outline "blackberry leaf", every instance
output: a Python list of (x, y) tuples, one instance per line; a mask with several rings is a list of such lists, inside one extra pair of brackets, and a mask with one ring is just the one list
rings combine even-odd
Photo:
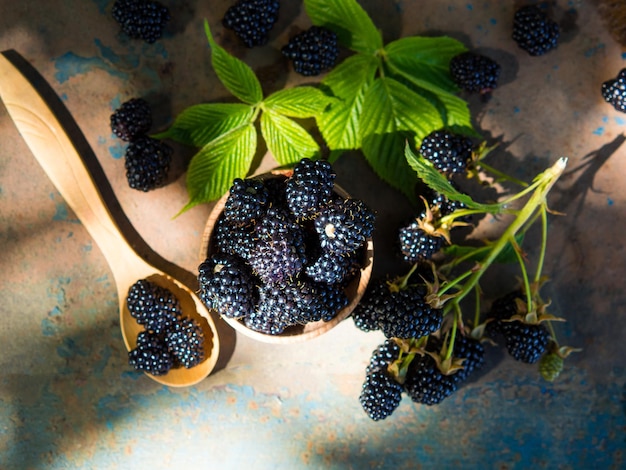
[(262, 88), (259, 81), (251, 68), (242, 61), (231, 55), (216, 43), (213, 37), (207, 20), (204, 22), (205, 32), (211, 48), (211, 54), (212, 66), (221, 82), (231, 93), (242, 101), (249, 104), (258, 104), (263, 98)]
[(262, 134), (269, 149), (280, 165), (286, 165), (297, 162), (303, 158), (310, 158), (319, 153), (319, 146), (311, 136), (302, 126), (291, 119), (280, 114), (270, 111), (265, 111), (261, 116), (260, 122)]
[(307, 14), (314, 25), (326, 27), (337, 34), (339, 42), (354, 51), (365, 53), (372, 53), (383, 47), (383, 42), (381, 33), (369, 16), (356, 0), (343, 0), (339, 2), (334, 2), (331, 9), (327, 0), (305, 0), (304, 2)]
[(280, 90), (268, 96), (264, 103), (266, 108), (282, 115), (297, 118), (309, 118), (318, 116), (330, 104), (336, 102), (332, 98), (325, 94), (317, 88), (305, 86), (298, 87)]

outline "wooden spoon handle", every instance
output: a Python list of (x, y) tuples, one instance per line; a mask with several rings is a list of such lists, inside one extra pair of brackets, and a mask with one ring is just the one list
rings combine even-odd
[(115, 274), (115, 267), (123, 267), (130, 251), (132, 257), (137, 256), (121, 234), (88, 170), (85, 166), (76, 147), (68, 135), (68, 123), (62, 121), (54, 110), (55, 98), (60, 106), (64, 106), (58, 97), (47, 94), (48, 88), (36, 83), (37, 77), (26, 76), (19, 67), (21, 57), (12, 51), (0, 53), (0, 97), (4, 103), (9, 114), (33, 154), (68, 204), (76, 214), (100, 248)]

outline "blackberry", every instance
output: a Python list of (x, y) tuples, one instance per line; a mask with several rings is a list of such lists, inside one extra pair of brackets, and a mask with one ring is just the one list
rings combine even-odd
[(254, 249), (247, 260), (253, 271), (264, 283), (277, 283), (294, 277), (302, 271), (306, 262), (306, 256), (303, 229), (295, 222), (287, 211), (274, 207), (270, 207), (263, 218), (255, 227), (255, 234), (257, 238)]
[(283, 175), (277, 175), (270, 178), (264, 180), (265, 186), (268, 192), (269, 204), (275, 207), (283, 209), (284, 208), (288, 208), (286, 194), (286, 181), (289, 179)]
[(152, 43), (161, 38), (165, 27), (171, 18), (168, 8), (156, 1), (146, 0), (118, 0), (113, 4), (112, 14), (113, 18), (121, 25), (122, 31), (132, 38), (142, 39), (148, 43)]
[(314, 262), (305, 267), (305, 274), (317, 282), (328, 284), (339, 284), (353, 279), (360, 269), (360, 264), (358, 254), (342, 256), (338, 256), (332, 253), (324, 251), (320, 255)]
[(311, 28), (296, 35), (289, 40), (288, 44), (281, 49), (282, 54), (292, 62), (295, 71), (300, 74), (306, 76), (315, 76), (333, 67), (339, 53), (337, 41), (337, 35), (332, 31), (326, 28), (318, 26), (312, 26)]
[(526, 300), (526, 297), (522, 291), (516, 290), (494, 301), (487, 317), (493, 320), (487, 326), (487, 333), (491, 335), (503, 335), (508, 353), (516, 360), (531, 364), (536, 363), (546, 351), (551, 336), (543, 324), (529, 324), (516, 320), (510, 321), (511, 317), (518, 313), (516, 299)]
[(292, 176), (286, 180), (286, 200), (289, 208), (297, 219), (303, 219), (312, 218), (320, 213), (321, 211), (331, 199), (336, 175), (331, 166), (327, 161), (319, 160), (313, 161), (307, 158), (300, 161), (294, 168)]
[(237, 225), (228, 221), (224, 217), (220, 217), (215, 224), (212, 235), (212, 241), (215, 245), (215, 250), (222, 253), (237, 255), (243, 259), (247, 260), (255, 248), (257, 238), (254, 232), (253, 227)]
[(154, 332), (156, 334), (162, 334), (181, 318), (182, 312), (179, 302), (175, 295), (170, 291), (151, 282), (146, 279), (142, 279), (134, 283), (130, 288), (127, 295), (126, 302), (129, 312), (134, 319), (147, 330)]
[(134, 369), (149, 373), (156, 376), (165, 375), (174, 367), (174, 360), (161, 336), (149, 331), (143, 331), (138, 334), (136, 347), (128, 353), (129, 359), (129, 363)]
[(550, 19), (546, 13), (537, 5), (528, 5), (520, 8), (515, 12), (513, 23), (513, 30), (512, 37), (518, 46), (533, 56), (540, 56), (557, 47), (559, 35), (559, 27), (557, 23)]
[(397, 382), (387, 373), (382, 371), (378, 371), (366, 375), (366, 376), (359, 399), (361, 405), (364, 410), (372, 420), (377, 421), (386, 418), (392, 414), (399, 405), (402, 398), (403, 386)]
[(398, 236), (399, 238), (399, 247), (403, 259), (412, 264), (419, 262), (424, 262), (432, 259), (433, 255), (439, 251), (445, 245), (445, 239), (440, 236), (428, 234), (424, 229), (420, 227), (417, 221), (414, 221), (408, 225), (400, 228)]
[(149, 104), (143, 99), (139, 98), (133, 98), (123, 103), (110, 117), (110, 123), (112, 131), (115, 135), (124, 141), (131, 141), (140, 136), (149, 132), (152, 124), (152, 111)]
[(381, 370), (386, 370), (388, 366), (399, 358), (400, 352), (400, 348), (396, 341), (387, 338), (384, 343), (378, 346), (372, 353), (369, 364), (366, 369), (366, 374)]
[(472, 158), (473, 143), (470, 138), (445, 130), (438, 130), (432, 132), (423, 139), (419, 149), (419, 153), (433, 164), (437, 170), (448, 176), (455, 174), (461, 174), (466, 172), (468, 164)]
[(165, 342), (170, 353), (173, 357), (176, 364), (188, 369), (200, 364), (205, 358), (205, 349), (204, 351), (205, 338), (201, 327), (196, 321), (190, 318), (183, 318), (172, 326), (165, 334)]
[(201, 299), (208, 307), (216, 310), (219, 314), (229, 318), (238, 318), (247, 316), (254, 310), (258, 297), (257, 287), (249, 268), (237, 255), (217, 254), (212, 256), (200, 264), (198, 278)]
[(349, 304), (349, 300), (343, 289), (336, 285), (328, 285), (322, 284), (318, 286), (318, 291), (316, 301), (313, 305), (313, 310), (310, 306), (308, 309), (315, 318), (319, 315), (321, 316), (321, 320), (327, 322), (336, 317), (339, 312)]
[(380, 330), (380, 313), (384, 307), (384, 304), (389, 293), (387, 284), (385, 280), (376, 279), (369, 283), (361, 300), (356, 306), (351, 314), (356, 327), (365, 332)]
[(382, 308), (379, 311), (379, 326), (387, 338), (395, 337), (404, 339), (419, 338), (440, 329), (443, 319), (442, 310), (432, 308), (425, 302), (426, 289), (425, 285), (414, 284), (395, 292), (389, 292), (385, 297), (385, 302), (381, 304)]
[(359, 249), (373, 233), (374, 227), (375, 215), (363, 201), (356, 199), (342, 199), (329, 204), (314, 221), (314, 226), (319, 235), (322, 248), (337, 255), (344, 255)]
[(147, 136), (140, 136), (128, 144), (125, 155), (125, 166), (128, 183), (131, 188), (146, 192), (157, 188), (164, 185), (168, 174), (171, 161), (171, 156), (173, 151), (171, 147), (165, 143)]
[(617, 78), (609, 80), (604, 82), (601, 89), (602, 95), (606, 102), (610, 104), (618, 111), (626, 113), (626, 68), (624, 68), (618, 74)]
[(259, 301), (257, 308), (244, 318), (244, 322), (247, 327), (251, 329), (265, 334), (276, 335), (283, 333), (286, 328), (294, 324), (293, 322), (286, 320), (290, 318), (297, 318), (299, 314), (297, 305), (293, 291), (293, 287), (273, 284), (264, 284), (260, 286)]
[(250, 48), (266, 44), (268, 40), (269, 33), (277, 20), (280, 5), (278, 1), (266, 0), (240, 0), (234, 5), (228, 8), (222, 21), (223, 25), (227, 28), (233, 30), (238, 37), (243, 41), (246, 46)]
[(463, 335), (457, 334), (454, 345), (453, 354), (455, 358), (464, 359), (462, 363), (463, 368), (455, 372), (453, 375), (456, 379), (458, 383), (465, 381), (473, 372), (481, 368), (484, 364), (484, 348), (479, 341)]
[(225, 202), (223, 213), (225, 219), (237, 225), (247, 225), (260, 219), (266, 211), (268, 203), (268, 192), (262, 181), (254, 179), (246, 179), (236, 178), (233, 182), (228, 196)]
[(452, 57), (449, 66), (450, 73), (453, 79), (460, 88), (469, 92), (487, 93), (496, 88), (501, 69), (500, 65), (489, 57), (468, 51)]
[(417, 353), (408, 368), (404, 385), (404, 389), (414, 402), (426, 405), (433, 405), (438, 404), (457, 390), (457, 380), (454, 376), (457, 374), (446, 375), (441, 372), (436, 363), (435, 359), (428, 354), (419, 355)]

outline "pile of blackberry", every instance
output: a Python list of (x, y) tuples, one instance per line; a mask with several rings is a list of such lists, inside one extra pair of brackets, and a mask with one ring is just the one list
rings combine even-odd
[(339, 53), (337, 35), (332, 31), (326, 28), (318, 26), (312, 26), (312, 27), (292, 37), (286, 45), (281, 49), (281, 53), (292, 62), (293, 67), (296, 72), (304, 76), (314, 76), (318, 75), (324, 71), (331, 69), (334, 65)]
[(240, 0), (229, 8), (226, 12), (222, 22), (225, 27), (234, 31), (237, 36), (243, 41), (246, 46), (250, 48), (263, 45), (267, 43), (270, 32), (278, 18), (278, 14), (280, 6), (279, 2), (274, 0)]
[(533, 56), (540, 56), (557, 47), (560, 33), (559, 25), (549, 17), (545, 11), (538, 5), (526, 5), (516, 10), (513, 21), (513, 30), (512, 37), (518, 46)]
[(450, 73), (453, 79), (460, 88), (469, 92), (488, 93), (496, 88), (501, 69), (500, 65), (489, 57), (468, 51), (455, 56), (451, 60), (449, 66)]
[(618, 111), (626, 113), (626, 68), (621, 70), (616, 78), (606, 81), (602, 84), (601, 91), (602, 95), (606, 102), (610, 104)]
[[(434, 357), (441, 351), (442, 342), (438, 337), (430, 336), (420, 351), (410, 352), (402, 352), (397, 339), (388, 339), (373, 351), (366, 373), (359, 400), (364, 410), (370, 418), (376, 421), (387, 418), (396, 410), (402, 399), (402, 394), (406, 393), (413, 402), (429, 406), (438, 404), (456, 391), (472, 374), (484, 365), (484, 349), (480, 342), (463, 335), (457, 335), (453, 347), (452, 357), (462, 360), (462, 368), (451, 373), (443, 373)], [(395, 363), (396, 367), (392, 370), (390, 366)]]
[(114, 4), (112, 10), (112, 17), (120, 24), (122, 31), (132, 38), (141, 39), (150, 44), (161, 38), (165, 27), (171, 19), (169, 9), (157, 1), (151, 0), (117, 0)]
[(121, 104), (110, 117), (110, 123), (111, 129), (115, 136), (128, 143), (125, 153), (125, 165), (127, 181), (131, 188), (145, 192), (161, 187), (166, 183), (172, 157), (173, 149), (166, 143), (148, 136), (152, 123), (152, 111), (148, 102), (140, 98), (133, 98)]
[(330, 164), (322, 160), (301, 159), (289, 175), (272, 175), (268, 178), (236, 179), (225, 201), (225, 206), (212, 231), (208, 257), (197, 269), (201, 297), (205, 304), (225, 317), (238, 319), (250, 329), (270, 335), (283, 334), (287, 329), (313, 322), (332, 320), (349, 302), (344, 288), (360, 275), (367, 243), (374, 229), (374, 214), (362, 201), (339, 196), (333, 189), (336, 176)]
[(173, 368), (191, 368), (201, 363), (205, 358), (205, 338), (201, 327), (196, 321), (183, 315), (179, 301), (172, 292), (146, 279), (141, 279), (131, 286), (127, 295), (126, 304), (131, 316), (145, 329), (138, 334), (136, 346), (129, 353), (129, 364), (138, 370), (157, 376), (166, 374)]

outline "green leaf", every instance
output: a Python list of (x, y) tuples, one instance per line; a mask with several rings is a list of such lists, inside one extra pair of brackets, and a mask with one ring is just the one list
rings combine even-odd
[(374, 57), (361, 54), (357, 54), (349, 57), (332, 70), (322, 81), (322, 87), (329, 89), (333, 96), (340, 100), (333, 102), (330, 108), (318, 118), (318, 126), (321, 133), (328, 146), (333, 150), (350, 149), (355, 149), (360, 147), (359, 121), (362, 110), (365, 93), (373, 81), (378, 63)]
[(497, 213), (501, 212), (502, 208), (499, 204), (484, 204), (476, 202), (468, 195), (460, 192), (452, 186), (449, 180), (436, 169), (430, 161), (414, 153), (412, 149), (407, 145), (405, 148), (405, 153), (406, 159), (409, 165), (428, 186), (435, 191), (442, 194), (451, 200), (462, 202), (469, 209), (475, 209), (490, 213)]
[(213, 68), (221, 82), (231, 93), (242, 101), (249, 104), (256, 105), (263, 99), (262, 89), (259, 81), (251, 68), (242, 61), (231, 55), (216, 43), (211, 33), (207, 20), (205, 20), (205, 32), (211, 48), (212, 53), (211, 58)]
[(192, 159), (189, 165), (186, 181), (190, 200), (181, 212), (187, 210), (196, 205), (218, 199), (229, 190), (235, 178), (245, 178), (248, 172), (256, 150), (257, 137), (254, 125), (249, 124), (222, 135), (203, 147)]
[(383, 44), (382, 36), (365, 10), (360, 6), (356, 0), (304, 0), (307, 14), (314, 25), (327, 27), (337, 34), (339, 42), (354, 51), (370, 54), (382, 48)]
[(303, 158), (315, 158), (319, 153), (319, 147), (309, 133), (301, 126), (289, 118), (271, 111), (266, 111), (261, 116), (261, 130), (267, 146), (280, 165), (285, 165), (295, 163), (299, 161)]
[(319, 89), (309, 86), (302, 86), (293, 88), (280, 90), (267, 97), (264, 102), (264, 107), (270, 110), (283, 115), (298, 118), (308, 118), (317, 116), (323, 112), (334, 100)]
[(221, 135), (237, 127), (251, 123), (254, 118), (255, 112), (254, 108), (249, 105), (241, 103), (211, 103), (191, 106), (182, 111), (177, 117), (172, 125), (164, 132), (154, 135), (155, 138), (167, 138), (191, 146), (202, 147)]
[(385, 57), (390, 66), (406, 75), (416, 77), (436, 85), (440, 88), (452, 93), (457, 92), (458, 88), (449, 74), (449, 63), (452, 57), (467, 50), (461, 42), (445, 36), (439, 37), (432, 37), (412, 36), (399, 39), (389, 43), (385, 47)]

